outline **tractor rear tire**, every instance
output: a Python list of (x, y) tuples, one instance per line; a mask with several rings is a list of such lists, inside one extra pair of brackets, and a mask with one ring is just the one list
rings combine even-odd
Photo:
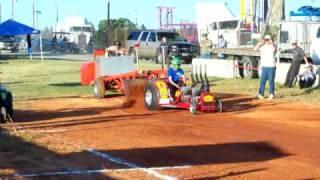
[(216, 102), (217, 112), (222, 113), (223, 111), (223, 105), (221, 100), (219, 99), (217, 99)]
[(94, 85), (94, 97), (99, 98), (97, 99), (101, 99), (105, 97), (105, 93), (106, 89), (104, 79), (102, 78), (97, 78), (99, 79), (95, 80)]
[(144, 90), (144, 101), (145, 107), (149, 110), (160, 110), (161, 108), (160, 104), (159, 103), (159, 92), (157, 88), (154, 84), (149, 82), (146, 86)]

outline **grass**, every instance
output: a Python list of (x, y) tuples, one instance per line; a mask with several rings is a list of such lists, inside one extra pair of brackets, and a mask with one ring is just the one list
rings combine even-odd
[(23, 99), (36, 98), (57, 97), (68, 96), (72, 96), (91, 95), (92, 91), (91, 87), (81, 86), (80, 83), (80, 68), (81, 62), (75, 61), (68, 61), (46, 60), (43, 65), (39, 60), (11, 60), (9, 61), (0, 61), (0, 67), (3, 73), (1, 75), (1, 81), (11, 90), (14, 95), (14, 98), (19, 100)]
[[(39, 60), (12, 60), (8, 61), (0, 61), (0, 70), (4, 71), (1, 75), (1, 82), (4, 82), (8, 88), (12, 91), (16, 100), (39, 98), (75, 96), (85, 96), (92, 95), (92, 87), (84, 86), (80, 86), (80, 67), (82, 62), (76, 61), (46, 60), (43, 65)], [(225, 93), (246, 94), (254, 96), (258, 89), (259, 83), (259, 79), (232, 79), (210, 78), (213, 86), (212, 90), (216, 92)], [(276, 86), (276, 94), (284, 100), (289, 101), (294, 101), (316, 103), (320, 102), (320, 91), (317, 89), (307, 89), (301, 90), (298, 88), (287, 89), (278, 84)], [(148, 61), (141, 61), (141, 69), (157, 69), (161, 66)], [(186, 72), (190, 71), (190, 66), (183, 66)], [(266, 96), (268, 91), (266, 89)]]

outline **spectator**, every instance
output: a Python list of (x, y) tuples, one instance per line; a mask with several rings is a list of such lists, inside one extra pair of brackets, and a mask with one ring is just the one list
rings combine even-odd
[(290, 49), (290, 53), (294, 54), (293, 55), (293, 57), (291, 65), (287, 73), (286, 80), (284, 86), (288, 88), (292, 88), (294, 82), (300, 70), (300, 66), (303, 59), (308, 66), (308, 60), (306, 56), (304, 51), (303, 51), (301, 47), (298, 46), (297, 42), (293, 42), (292, 45), (292, 49)]
[(201, 58), (207, 59), (211, 59), (211, 55), (212, 41), (208, 39), (208, 37), (206, 33), (205, 32), (202, 36), (203, 39), (202, 40), (200, 45), (201, 49)]
[(32, 56), (32, 48), (31, 35), (27, 35), (27, 44), (28, 52), (29, 56)]
[(264, 99), (264, 94), (266, 82), (269, 81), (269, 98), (267, 98), (271, 100), (274, 99), (275, 95), (275, 83), (274, 83), (276, 71), (276, 63), (275, 56), (276, 48), (272, 40), (270, 35), (265, 35), (263, 40), (257, 44), (254, 50), (257, 51), (259, 50), (261, 54), (260, 55), (260, 61), (262, 69), (260, 80), (260, 86), (258, 95), (257, 95), (259, 99)]
[(162, 37), (159, 49), (157, 50), (160, 52), (161, 56), (160, 55), (161, 59), (158, 59), (158, 62), (162, 62), (160, 63), (163, 64), (163, 59), (165, 59), (165, 62), (167, 65), (169, 69), (169, 63), (166, 63), (169, 61), (168, 54), (168, 46), (167, 39), (166, 37)]
[(299, 76), (300, 78), (299, 83), (300, 89), (305, 88), (307, 88), (312, 87), (315, 82), (316, 78), (316, 75), (313, 70), (313, 66), (309, 65), (305, 67), (305, 71), (301, 74)]
[[(224, 39), (223, 35), (219, 35), (218, 44), (218, 48), (222, 49), (223, 48), (227, 48), (227, 41)], [(225, 59), (226, 58), (225, 54), (223, 54), (219, 53), (218, 56), (219, 59)]]

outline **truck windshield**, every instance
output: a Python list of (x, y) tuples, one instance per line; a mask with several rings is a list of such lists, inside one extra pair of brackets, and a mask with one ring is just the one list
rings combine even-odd
[(172, 41), (184, 41), (184, 38), (182, 37), (177, 33), (163, 32), (159, 32), (158, 35), (158, 40), (160, 40), (164, 37), (168, 38), (167, 39), (167, 40)]
[(219, 25), (220, 29), (236, 29), (238, 25), (238, 21), (236, 20), (234, 21), (230, 21), (220, 22)]

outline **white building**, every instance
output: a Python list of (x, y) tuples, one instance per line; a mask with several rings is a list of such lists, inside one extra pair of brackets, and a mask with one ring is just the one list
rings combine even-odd
[(55, 29), (55, 34), (57, 35), (57, 39), (64, 38), (68, 38), (69, 42), (73, 42), (77, 44), (79, 48), (85, 50), (93, 34), (93, 30), (90, 24), (86, 24), (86, 22), (85, 18), (81, 17), (73, 16), (75, 17), (66, 17), (63, 22), (60, 22), (55, 25), (57, 26), (52, 28)]

